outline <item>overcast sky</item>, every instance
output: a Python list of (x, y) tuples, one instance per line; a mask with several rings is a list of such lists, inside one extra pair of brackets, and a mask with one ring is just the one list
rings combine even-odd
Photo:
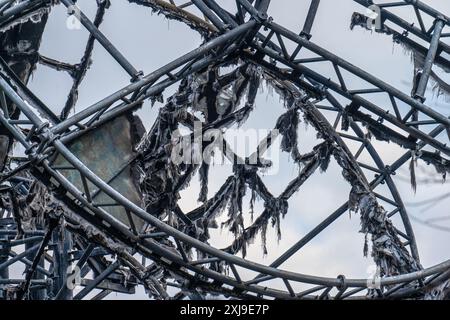
[[(354, 11), (365, 12), (365, 8), (349, 0), (322, 0), (313, 30), (313, 41), (407, 93), (411, 91), (413, 68), (409, 57), (400, 46), (394, 45), (390, 37), (357, 28), (353, 31), (349, 31), (350, 17)], [(151, 13), (149, 9), (128, 3), (123, 0), (114, 0), (100, 29), (105, 33), (112, 42), (131, 62), (137, 69), (148, 73), (169, 62), (173, 59), (201, 45), (201, 37), (182, 24)], [(316, 173), (289, 202), (290, 210), (282, 224), (282, 239), (278, 244), (273, 232), (269, 230), (268, 255), (263, 257), (258, 238), (251, 248), (248, 259), (268, 264), (348, 199), (350, 187), (342, 178), (340, 169), (333, 161), (329, 170), (322, 174)], [(344, 214), (341, 218), (282, 266), (283, 269), (322, 276), (335, 277), (340, 274), (345, 274), (347, 278), (365, 278), (372, 259), (363, 257), (364, 234), (359, 233), (359, 216)], [(76, 108), (77, 112), (129, 83), (129, 77), (97, 43), (93, 55), (93, 64), (80, 88), (79, 100)], [(70, 30), (66, 28), (67, 15), (64, 6), (57, 6), (51, 13), (40, 52), (49, 57), (77, 64), (82, 55), (88, 35), (85, 30)], [(67, 75), (39, 65), (29, 86), (59, 114), (72, 83)], [(423, 265), (427, 267), (450, 258), (448, 247), (450, 233), (432, 229), (413, 221)], [(244, 128), (272, 129), (285, 108), (278, 97), (262, 86), (257, 99), (256, 110), (251, 116)], [(310, 1), (273, 0), (269, 12), (276, 22), (296, 32), (301, 30)], [(396, 182), (404, 201), (409, 204), (449, 192), (448, 184), (419, 186), (416, 195), (412, 192), (409, 184), (400, 178), (408, 176), (407, 169), (398, 170)], [(264, 175), (263, 180), (276, 196), (299, 171), (286, 154), (281, 154), (276, 166), (280, 168), (278, 175)], [(425, 219), (448, 215), (449, 201), (443, 201), (424, 213), (416, 207), (408, 204), (408, 211), (411, 215)], [(209, 196), (213, 195), (231, 173), (231, 166), (215, 166), (211, 172)], [(198, 177), (194, 177), (190, 187), (182, 193), (181, 207), (187, 211), (199, 205), (196, 201), (199, 189)], [(300, 152), (308, 152), (317, 142), (314, 129), (301, 124), (299, 131)], [(396, 159), (405, 151), (394, 145), (374, 141), (375, 146), (387, 165)], [(148, 105), (138, 112), (148, 129), (153, 124), (159, 104), (152, 108)], [(441, 98), (436, 98), (429, 92), (428, 105), (447, 115), (449, 105)], [(213, 232), (212, 243), (221, 248), (232, 239), (226, 231)], [(95, 14), (95, 1), (79, 0), (78, 5), (90, 18)], [(424, 1), (450, 16), (450, 8), (445, 0)], [(414, 11), (395, 10), (408, 21), (414, 21)], [(325, 75), (331, 74), (329, 66), (324, 64), (313, 67)], [(387, 103), (384, 98), (372, 96), (374, 103)], [(348, 82), (355, 87), (364, 85), (349, 77)], [(255, 215), (262, 211), (262, 203), (257, 203)], [(382, 186), (377, 192), (388, 195), (386, 188)], [(228, 7), (235, 1), (218, 1)], [(175, 88), (170, 88), (165, 95), (166, 99)], [(367, 177), (370, 181), (374, 174), (367, 171)], [(395, 218), (396, 225), (402, 229), (399, 219)], [(358, 147), (350, 144), (351, 151)], [(363, 154), (365, 161), (369, 157)]]

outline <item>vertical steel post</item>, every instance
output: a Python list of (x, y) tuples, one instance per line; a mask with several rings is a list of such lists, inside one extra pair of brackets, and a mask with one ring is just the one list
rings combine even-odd
[(424, 64), (417, 89), (415, 93), (414, 98), (419, 100), (423, 103), (425, 100), (425, 94), (430, 75), (436, 56), (439, 45), (439, 42), (445, 23), (442, 19), (437, 19), (436, 21), (434, 30), (430, 45)]

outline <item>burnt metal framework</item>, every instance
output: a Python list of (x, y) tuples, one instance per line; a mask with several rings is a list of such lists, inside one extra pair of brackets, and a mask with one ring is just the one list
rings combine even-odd
[[(449, 47), (443, 42), (450, 19), (419, 1), (401, 1), (379, 5), (382, 24), (380, 29), (423, 55), (423, 65), (416, 67), (416, 85), (410, 96), (314, 43), (310, 34), (321, 1), (312, 0), (303, 29), (297, 32), (286, 29), (268, 16), (270, 0), (236, 0), (236, 12), (228, 12), (214, 0), (197, 0), (179, 4), (171, 0), (129, 0), (132, 4), (144, 6), (189, 25), (205, 38), (203, 45), (145, 76), (99, 30), (110, 1), (99, 1), (95, 21), (91, 21), (68, 0), (60, 0), (61, 4), (72, 10), (90, 35), (81, 63), (75, 66), (38, 55), (37, 62), (69, 73), (75, 82), (60, 116), (56, 115), (25, 86), (26, 82), (3, 57), (0, 62), (1, 125), (26, 151), (26, 157), (18, 159), (16, 168), (5, 166), (1, 179), (3, 192), (9, 196), (10, 203), (5, 204), (0, 222), (0, 293), (4, 299), (83, 299), (96, 288), (102, 290), (92, 299), (102, 299), (112, 292), (133, 293), (137, 285), (143, 285), (151, 297), (161, 299), (204, 298), (208, 293), (240, 298), (317, 299), (416, 298), (445, 296), (450, 276), (450, 260), (425, 269), (421, 265), (413, 230), (404, 205), (392, 178), (396, 171), (410, 160), (422, 159), (444, 174), (450, 171), (449, 159), (450, 119), (425, 104), (425, 92), (434, 65), (450, 66), (445, 55)], [(112, 121), (141, 107), (146, 99), (157, 99), (165, 89), (181, 80), (179, 96), (189, 92), (189, 81), (197, 81), (205, 71), (234, 64), (249, 82), (246, 106), (207, 122), (205, 128), (224, 128), (243, 119), (253, 106), (252, 85), (265, 80), (286, 98), (288, 110), (278, 121), (278, 129), (288, 124), (301, 113), (325, 141), (307, 155), (298, 155), (292, 132), (280, 130), (285, 151), (290, 152), (302, 170), (279, 197), (274, 197), (259, 178), (258, 171), (263, 165), (236, 166), (232, 176), (220, 190), (237, 189), (224, 196), (235, 200), (246, 185), (265, 201), (265, 209), (253, 224), (236, 233), (236, 240), (230, 248), (216, 249), (196, 234), (199, 220), (202, 224), (219, 201), (217, 195), (192, 212), (184, 213), (169, 200), (160, 201), (150, 210), (131, 201), (73, 153), (70, 143)], [(268, 266), (241, 258), (236, 253), (245, 249), (247, 241), (267, 226), (268, 220), (277, 221), (287, 212), (287, 199), (319, 168), (324, 170), (331, 156), (337, 161), (352, 188), (349, 199)], [(359, 211), (364, 232), (372, 236), (372, 254), (382, 273), (380, 286), (366, 294), (368, 279), (326, 278), (283, 270), (282, 265), (348, 210)], [(131, 84), (72, 115), (79, 86), (86, 72), (93, 47), (97, 43), (105, 48), (130, 77)], [(42, 18), (56, 2), (40, 0), (7, 1), (0, 1), (0, 28), (5, 29), (38, 14)], [(22, 230), (18, 216), (20, 205), (15, 200), (32, 193), (32, 185), (42, 186), (41, 195), (47, 201), (42, 228)], [(371, 137), (394, 143), (405, 149), (405, 154), (392, 164), (386, 165), (372, 144)], [(420, 20), (420, 29), (389, 12), (391, 6), (411, 6)], [(18, 263), (26, 266), (25, 279), (11, 279), (8, 272)], [(75, 277), (80, 277), (83, 289), (74, 295), (68, 283)], [(171, 224), (158, 213), (169, 210), (175, 215), (179, 223)], [(330, 75), (317, 71), (316, 65), (329, 62), (333, 70)], [(346, 140), (360, 143), (360, 149), (354, 154), (346, 147)], [(193, 114), (185, 114), (174, 120), (190, 126)], [(421, 17), (426, 14), (435, 18), (434, 26), (427, 28)], [(126, 212), (126, 222), (111, 213), (114, 207)], [(376, 167), (358, 159), (365, 149)], [(376, 191), (381, 184), (387, 184), (390, 195), (385, 197)], [(100, 192), (107, 194), (108, 203), (96, 202), (95, 197)], [(352, 18), (352, 25), (368, 22), (361, 14)], [(385, 101), (381, 106), (373, 102), (373, 95), (384, 95)], [(67, 176), (67, 171), (75, 172), (82, 183), (77, 184)], [(389, 218), (400, 214), (402, 226), (394, 226)], [(242, 269), (259, 275), (249, 280), (243, 279)], [(280, 279), (285, 287), (269, 286), (266, 281)], [(351, 75), (361, 87), (351, 88), (346, 75)], [(333, 112), (336, 121), (330, 123), (321, 111)], [(12, 105), (26, 118), (21, 120), (11, 114)], [(428, 43), (427, 48), (410, 38), (410, 33)], [(231, 225), (237, 221), (238, 212), (229, 213)], [(167, 285), (180, 289), (175, 295), (168, 294)], [(365, 172), (375, 173), (375, 180), (366, 181)], [(293, 283), (308, 286), (305, 290), (295, 291)], [(368, 8), (374, 2), (354, 0)], [(55, 157), (63, 158), (64, 165), (55, 164)], [(14, 248), (24, 244), (26, 249), (19, 253)], [(387, 21), (397, 25), (402, 31), (389, 27)], [(186, 170), (185, 179), (198, 167)], [(393, 209), (385, 212), (380, 203)], [(136, 226), (137, 220), (143, 222), (143, 229)], [(181, 186), (174, 186), (171, 191), (175, 194)], [(91, 271), (93, 279), (86, 277)]]

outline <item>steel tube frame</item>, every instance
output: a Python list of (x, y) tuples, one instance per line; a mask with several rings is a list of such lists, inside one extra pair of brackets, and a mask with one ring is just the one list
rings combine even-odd
[(99, 284), (104, 280), (113, 272), (117, 269), (120, 265), (119, 261), (114, 261), (116, 262), (110, 264), (105, 270), (84, 288), (74, 296), (73, 300), (79, 300), (86, 296), (88, 294)]
[(211, 10), (205, 3), (203, 0), (192, 0), (193, 4), (222, 32), (226, 30), (226, 26)]
[(423, 102), (425, 101), (425, 94), (429, 80), (431, 71), (434, 64), (439, 44), (439, 40), (441, 36), (444, 26), (444, 20), (438, 19), (435, 24), (434, 32), (430, 43), (430, 47), (427, 54), (422, 71), (417, 89), (414, 98), (419, 99)]
[[(287, 278), (296, 281), (318, 284), (325, 284), (331, 286), (339, 285), (339, 281), (335, 279), (331, 279), (320, 277), (302, 275), (290, 272), (275, 269), (244, 260), (233, 255), (227, 254), (217, 249), (211, 247), (167, 225), (161, 221), (145, 212), (120, 194), (104, 182), (86, 167), (58, 140), (53, 140), (53, 144), (60, 154), (76, 168), (85, 175), (88, 179), (112, 198), (120, 203), (141, 218), (147, 221), (152, 225), (172, 236), (205, 252), (239, 266), (277, 277)], [(397, 283), (398, 279), (404, 279), (402, 276), (383, 279), (382, 283), (390, 284)], [(349, 286), (365, 286), (365, 280), (348, 280)], [(415, 275), (429, 274), (425, 272), (423, 273), (412, 273)], [(25, 104), (21, 107), (29, 108)], [(184, 261), (178, 257), (179, 262)], [(403, 276), (410, 277), (412, 274)]]
[(449, 17), (445, 15), (433, 8), (419, 0), (402, 0), (405, 2), (412, 5), (422, 11), (425, 12), (436, 19), (442, 19), (449, 27), (450, 25), (450, 17)]
[(320, 0), (311, 0), (311, 4), (302, 30), (302, 35), (307, 37), (309, 40), (311, 37), (311, 32), (317, 13), (320, 4)]
[[(8, 261), (8, 255), (10, 248), (11, 247), (7, 245), (7, 238), (0, 236), (0, 265)], [(9, 278), (9, 271), (7, 267), (2, 270), (0, 270), (0, 299), (6, 298), (4, 296), (5, 293), (2, 286), (6, 283), (1, 283), (8, 280)], [(0, 230), (1, 230), (7, 227), (5, 226), (0, 226)]]
[[(103, 34), (84, 14), (77, 6), (78, 9), (79, 17), (76, 17), (83, 25), (89, 32), (122, 67), (131, 77), (133, 81), (138, 78), (141, 72), (134, 68), (134, 67), (125, 57)], [(69, 9), (76, 6), (71, 0), (61, 0), (62, 3)]]
[[(219, 257), (220, 258), (237, 265), (274, 276), (307, 283), (320, 284), (326, 283), (329, 286), (336, 286), (340, 284), (339, 280), (320, 277), (308, 276), (275, 269), (260, 265), (256, 263), (247, 261), (235, 256), (227, 254), (217, 249), (212, 248), (202, 242), (192, 238), (179, 231), (168, 226), (154, 217), (147, 214), (147, 213), (124, 198), (113, 189), (106, 185), (104, 191), (113, 198), (119, 199), (125, 201), (121, 204), (131, 208), (133, 212), (163, 231), (186, 243), (192, 245), (200, 250)], [(404, 279), (413, 281), (418, 277), (424, 277), (434, 273), (443, 268), (447, 267), (447, 262), (421, 272), (395, 277), (383, 279), (381, 284), (392, 284), (404, 281)], [(99, 178), (94, 175), (87, 174), (90, 171), (78, 160), (59, 142), (55, 140), (53, 143), (60, 153), (73, 164), (81, 165), (79, 171), (86, 171), (86, 176), (90, 180), (99, 186), (103, 183)], [(194, 268), (195, 272), (205, 273), (211, 277), (216, 276), (214, 272), (207, 270), (195, 268), (176, 255), (172, 252), (161, 251), (156, 245), (148, 242), (146, 244), (149, 249), (164, 255), (172, 261), (188, 268)], [(348, 280), (348, 286), (365, 286), (366, 280), (360, 279)], [(66, 178), (59, 176), (60, 182)], [(66, 180), (65, 187), (71, 184)], [(124, 231), (128, 233), (128, 230), (124, 225)], [(4, 116), (0, 114), (0, 119)]]
[(38, 245), (35, 245), (21, 253), (10, 259), (1, 264), (0, 265), (0, 271), (1, 271), (9, 266), (14, 263), (26, 257), (30, 254), (32, 254), (38, 250), (40, 245), (41, 244), (36, 244)]
[[(385, 171), (386, 167), (370, 142), (371, 141), (366, 140), (364, 134), (357, 124), (351, 121), (350, 125), (357, 135), (362, 139), (364, 139), (364, 144), (367, 150), (380, 170), (383, 170), (384, 174), (380, 175), (386, 182), (399, 209), (407, 235), (410, 240), (410, 244), (412, 256), (419, 262), (420, 262), (417, 246), (413, 230), (408, 216), (402, 200), (394, 183), (391, 178), (390, 173)], [(318, 235), (321, 232), (348, 210), (348, 202), (346, 202), (297, 242), (271, 263), (270, 266), (276, 268), (280, 266)], [(339, 103), (331, 94), (327, 92), (326, 97), (329, 102), (339, 110), (343, 112), (343, 108)], [(271, 277), (258, 275), (252, 283), (260, 282), (271, 279)], [(370, 186), (374, 188), (381, 183), (380, 177), (370, 182)], [(409, 157), (402, 158), (404, 164), (412, 154), (409, 152), (404, 155)], [(440, 133), (438, 131), (430, 133), (433, 137)]]
[[(427, 32), (422, 30), (419, 28), (415, 27), (413, 23), (408, 22), (394, 14), (383, 8), (383, 4), (377, 6), (379, 6), (381, 10), (380, 12), (383, 20), (386, 19), (390, 21), (398, 26), (420, 38), (425, 41), (429, 42), (431, 41), (431, 37)], [(442, 50), (450, 55), (450, 46), (440, 40), (439, 45), (439, 50)], [(368, 8), (373, 5), (373, 1), (365, 0), (352, 0), (359, 4)], [(436, 18), (444, 16), (440, 14), (433, 17)]]

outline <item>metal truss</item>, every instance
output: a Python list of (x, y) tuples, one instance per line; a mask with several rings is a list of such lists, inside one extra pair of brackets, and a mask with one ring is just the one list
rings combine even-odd
[[(90, 35), (81, 63), (75, 66), (38, 55), (39, 63), (69, 73), (74, 81), (71, 93), (60, 115), (56, 115), (30, 91), (4, 59), (0, 59), (0, 81), (2, 109), (0, 124), (25, 148), (27, 157), (14, 169), (4, 170), (1, 179), (5, 194), (10, 193), (11, 204), (4, 209), (0, 221), (0, 292), (6, 299), (83, 299), (96, 288), (102, 290), (92, 299), (102, 299), (112, 292), (134, 293), (136, 285), (142, 285), (153, 299), (203, 299), (209, 293), (244, 299), (325, 299), (422, 298), (449, 278), (450, 260), (425, 269), (420, 264), (418, 247), (408, 215), (392, 176), (413, 157), (421, 157), (433, 153), (436, 163), (445, 164), (450, 153), (449, 144), (450, 134), (443, 138), (440, 134), (450, 130), (450, 118), (425, 104), (425, 92), (434, 64), (450, 65), (442, 54), (450, 48), (440, 40), (448, 35), (443, 31), (450, 19), (419, 1), (405, 1), (380, 5), (383, 24), (388, 20), (406, 31), (388, 30), (395, 38), (420, 51), (426, 57), (412, 97), (312, 42), (311, 32), (320, 1), (313, 0), (302, 30), (295, 33), (270, 19), (269, 0), (236, 0), (236, 12), (228, 12), (214, 0), (195, 0), (180, 5), (171, 0), (130, 0), (131, 5), (140, 5), (156, 10), (170, 18), (182, 21), (204, 36), (204, 44), (145, 76), (124, 56), (99, 29), (110, 1), (98, 1), (98, 10), (94, 22), (80, 11), (79, 19)], [(141, 207), (113, 187), (112, 182), (122, 171), (117, 172), (108, 182), (70, 150), (70, 144), (86, 134), (98, 130), (105, 124), (141, 107), (146, 100), (158, 97), (167, 87), (224, 65), (258, 69), (258, 76), (268, 82), (291, 103), (283, 121), (301, 113), (325, 141), (299, 160), (302, 170), (278, 198), (272, 195), (259, 176), (261, 166), (240, 166), (220, 190), (238, 186), (240, 178), (265, 201), (266, 209), (228, 248), (217, 249), (190, 232), (210, 211), (216, 198), (210, 199), (194, 211), (185, 213), (162, 197), (153, 211)], [(337, 161), (352, 189), (349, 199), (268, 266), (237, 256), (262, 224), (280, 216), (280, 207), (331, 157)], [(368, 291), (368, 279), (328, 278), (282, 270), (282, 265), (348, 210), (360, 211), (362, 227), (375, 239), (388, 239), (382, 248), (374, 247), (372, 255), (384, 271), (378, 289)], [(131, 83), (81, 111), (71, 114), (94, 44), (103, 46), (129, 76)], [(41, 186), (49, 205), (43, 228), (22, 231), (14, 214), (18, 210), (15, 195), (29, 193), (34, 180)], [(0, 1), (0, 29), (28, 15), (55, 5), (52, 1)], [(364, 127), (378, 139), (398, 144), (406, 153), (388, 166), (377, 151)], [(251, 109), (254, 99), (249, 92), (247, 106), (229, 113), (222, 119), (205, 124), (205, 128), (225, 128)], [(421, 22), (419, 29), (390, 13), (388, 8), (393, 6), (412, 6)], [(11, 279), (7, 270), (18, 264), (26, 265), (25, 279)], [(158, 213), (170, 209), (181, 223), (177, 227), (160, 218)], [(76, 275), (84, 288), (75, 295), (67, 284)], [(425, 13), (437, 19), (431, 28), (427, 28), (420, 17)], [(14, 105), (27, 120), (19, 120), (9, 113), (9, 105)], [(329, 74), (317, 71), (317, 63), (331, 64), (333, 72)], [(379, 106), (372, 101), (372, 94), (384, 95), (386, 102)], [(353, 154), (346, 145), (348, 141), (359, 142), (360, 149)], [(363, 151), (367, 151), (376, 167), (359, 159)], [(354, 78), (361, 87), (351, 88), (343, 70)], [(410, 33), (429, 43), (428, 49), (408, 37)], [(242, 276), (242, 268), (259, 275), (247, 281)], [(382, 183), (387, 185), (390, 195), (385, 197), (376, 190)], [(335, 112), (334, 124), (322, 114), (323, 110)], [(403, 225), (395, 226), (389, 219), (398, 213)], [(266, 281), (280, 279), (285, 287), (269, 286)], [(117, 219), (112, 210), (120, 210), (126, 213), (126, 220)], [(294, 283), (313, 287), (298, 292), (293, 289)], [(180, 291), (173, 297), (167, 292), (167, 286), (177, 287)], [(191, 126), (192, 114), (177, 120)], [(74, 9), (73, 0), (60, 0), (62, 5)], [(394, 208), (389, 212), (383, 212), (380, 202)], [(69, 178), (68, 170), (80, 180), (80, 185)], [(382, 254), (385, 248), (396, 254), (394, 258)], [(98, 202), (98, 193), (106, 195), (107, 202)], [(376, 174), (371, 182), (365, 175), (367, 171)], [(15, 247), (26, 244), (22, 253), (15, 252)], [(373, 2), (354, 0), (366, 7)], [(136, 221), (143, 221), (144, 228), (137, 228)], [(400, 109), (399, 103), (407, 106), (407, 110)], [(196, 258), (188, 253), (196, 249)]]

